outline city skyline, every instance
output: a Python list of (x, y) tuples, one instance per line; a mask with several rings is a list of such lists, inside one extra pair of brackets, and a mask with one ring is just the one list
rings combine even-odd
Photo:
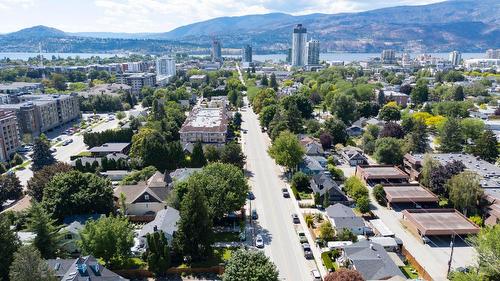
[(287, 3), (288, 1), (245, 1), (235, 2), (223, 0), (217, 1), (204, 1), (198, 0), (189, 2), (152, 0), (138, 1), (97, 0), (93, 1), (74, 0), (63, 3), (55, 0), (42, 1), (38, 0), (0, 0), (0, 13), (5, 22), (0, 27), (0, 34), (12, 32), (25, 28), (38, 25), (44, 25), (60, 29), (69, 32), (126, 32), (130, 33), (153, 32), (166, 32), (181, 26), (218, 17), (233, 16), (279, 12), (295, 15), (301, 15), (315, 13), (332, 13), (357, 12), (402, 5), (423, 5), (444, 1), (438, 0), (426, 0), (410, 1), (406, 0), (388, 1), (341, 0), (332, 2), (323, 0), (307, 1), (297, 1), (293, 3)]

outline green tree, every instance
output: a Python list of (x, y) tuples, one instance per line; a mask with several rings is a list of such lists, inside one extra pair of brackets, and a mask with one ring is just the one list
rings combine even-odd
[(333, 241), (335, 236), (335, 232), (330, 221), (328, 220), (321, 224), (319, 231), (320, 229), (320, 235), (321, 239), (327, 242), (329, 241)]
[(201, 187), (195, 184), (190, 184), (186, 193), (183, 197), (180, 210), (180, 219), (178, 223), (178, 229), (174, 238), (174, 245), (178, 253), (190, 257), (194, 260), (199, 260), (211, 255), (211, 246), (213, 238), (212, 221), (210, 217), (207, 203), (207, 199)]
[(30, 195), (32, 199), (38, 202), (41, 202), (43, 198), (43, 194), (45, 187), (56, 174), (68, 172), (72, 170), (71, 166), (65, 163), (57, 162), (55, 164), (43, 167), (41, 170), (36, 171), (27, 183), (27, 191), (28, 195)]
[(268, 105), (270, 106), (265, 106), (261, 111), (259, 115), (259, 119), (261, 127), (268, 128), (275, 115), (277, 111), (277, 106), (275, 105)]
[(483, 191), (480, 185), (480, 177), (476, 173), (469, 171), (465, 171), (461, 173), (451, 177), (446, 184), (447, 189), (449, 194), (449, 198), (454, 207), (459, 210), (467, 216), (472, 215), (476, 213), (479, 200), (483, 196)]
[(368, 196), (362, 196), (356, 200), (356, 206), (358, 210), (362, 213), (366, 213), (369, 212), (370, 209), (369, 205), (370, 201)]
[(387, 122), (392, 121), (397, 121), (401, 119), (401, 115), (400, 110), (398, 107), (389, 105), (385, 105), (380, 111), (379, 114), (379, 118)]
[(116, 114), (116, 118), (119, 120), (121, 120), (125, 118), (126, 116), (126, 114), (122, 111), (118, 111)]
[(221, 218), (227, 213), (238, 210), (244, 205), (249, 188), (243, 173), (241, 169), (231, 164), (219, 163), (211, 163), (203, 168), (203, 170), (191, 176), (187, 181), (188, 187), (195, 186), (205, 192), (205, 196), (208, 203), (209, 213), (212, 218)]
[(15, 173), (5, 173), (7, 174), (0, 175), (0, 207), (5, 201), (10, 200), (18, 200), (22, 195), (22, 187), (19, 180), (16, 175)]
[(344, 185), (344, 189), (350, 197), (351, 197), (356, 200), (362, 197), (364, 197), (368, 196), (368, 190), (363, 182), (355, 176), (351, 176), (346, 180)]
[(218, 148), (216, 146), (212, 145), (207, 145), (206, 147), (205, 145), (204, 152), (205, 158), (206, 158), (208, 162), (216, 162), (220, 160), (220, 152)]
[(459, 85), (459, 86), (453, 88), (453, 97), (455, 101), (463, 101), (465, 97), (464, 91), (463, 87)]
[(0, 215), (0, 248), (2, 252), (0, 256), (0, 280), (9, 280), (9, 268), (12, 263), (14, 258), (14, 254), (18, 249), (20, 245), (19, 239), (15, 232), (10, 227), (10, 222), (6, 215)]
[(421, 79), (419, 80), (418, 80), (416, 85), (411, 91), (411, 101), (416, 104), (421, 104), (427, 101), (428, 100), (429, 90), (425, 80)]
[(222, 147), (222, 148), (220, 152), (220, 161), (223, 163), (232, 164), (242, 169), (245, 164), (245, 160), (246, 158), (242, 151), (240, 144), (236, 142), (231, 142)]
[(455, 118), (448, 118), (444, 123), (442, 128), (439, 133), (440, 146), (439, 149), (441, 152), (445, 153), (462, 152), (464, 140), (459, 120)]
[(270, 76), (269, 86), (272, 88), (276, 91), (278, 90), (278, 84), (276, 78), (276, 76), (273, 72)]
[(417, 118), (414, 122), (413, 127), (411, 131), (405, 138), (404, 150), (407, 152), (416, 153), (425, 153), (429, 148), (429, 139), (427, 127), (423, 121)]
[(297, 138), (294, 134), (287, 131), (283, 131), (274, 141), (268, 151), (271, 157), (275, 160), (277, 164), (284, 166), (291, 170), (295, 169), (302, 160), (305, 153), (304, 149)]
[(102, 214), (110, 214), (113, 210), (113, 192), (111, 182), (107, 179), (102, 178), (94, 174), (84, 173), (77, 171), (71, 171), (66, 173), (61, 173), (57, 175), (46, 185), (42, 202), (44, 208), (53, 214), (54, 217), (61, 221), (65, 216), (79, 214), (91, 214), (95, 213)]
[(206, 166), (207, 161), (204, 154), (202, 144), (199, 142), (198, 142), (194, 145), (193, 150), (193, 151), (191, 155), (191, 167), (199, 168), (204, 166), (205, 164)]
[(332, 104), (331, 112), (346, 124), (349, 124), (357, 118), (357, 108), (355, 99), (351, 96), (344, 94), (336, 94), (333, 99)]
[(384, 164), (389, 164), (393, 165), (402, 163), (404, 154), (402, 150), (402, 141), (395, 138), (389, 137), (387, 138), (379, 138), (375, 143), (375, 149), (374, 156), (377, 161)]
[(266, 88), (269, 84), (269, 82), (266, 74), (264, 74), (261, 79), (261, 84), (262, 86), (266, 86)]
[(55, 281), (60, 280), (55, 276), (55, 272), (51, 269), (47, 263), (42, 257), (40, 253), (37, 248), (31, 245), (26, 245), (19, 248), (17, 252), (14, 255), (14, 259), (10, 267), (10, 281), (31, 281), (35, 280), (40, 281)]
[(5, 174), (3, 173), (7, 172), (7, 168), (5, 167), (4, 163), (0, 163), (0, 174)]
[(45, 166), (51, 165), (55, 163), (56, 161), (50, 150), (49, 142), (45, 140), (40, 137), (40, 138), (35, 139), (33, 148), (32, 165), (32, 170), (36, 172), (37, 171), (41, 169)]
[(458, 272), (451, 272), (449, 278), (449, 280), (454, 281), (482, 281), (487, 280), (485, 276), (482, 275), (477, 272), (473, 271), (467, 272), (460, 272), (456, 271)]
[(167, 239), (162, 231), (159, 231), (152, 234), (147, 234), (147, 243), (148, 247), (147, 256), (148, 269), (155, 274), (156, 277), (163, 277), (167, 274), (167, 270), (170, 266), (170, 251)]
[(500, 224), (496, 224), (495, 226), (482, 228), (477, 236), (469, 238), (478, 254), (478, 258), (479, 272), (485, 275), (488, 279), (485, 280), (499, 280), (500, 274)]
[(373, 189), (373, 194), (378, 203), (383, 206), (386, 205), (386, 194), (384, 189), (382, 185), (381, 184), (377, 184)]
[(51, 86), (57, 90), (60, 91), (64, 91), (67, 89), (66, 84), (67, 81), (63, 74), (53, 73), (51, 76)]
[(55, 258), (58, 253), (59, 253), (64, 233), (60, 232), (61, 227), (56, 224), (56, 220), (51, 218), (50, 214), (38, 203), (34, 203), (29, 210), (28, 229), (36, 235), (33, 241), (33, 245), (37, 248), (41, 255), (44, 259)]
[(494, 163), (499, 156), (499, 152), (497, 146), (498, 142), (495, 134), (490, 130), (485, 130), (481, 135), (476, 141), (476, 143), (472, 150), (474, 155), (479, 157), (489, 162)]
[(420, 183), (426, 187), (430, 187), (431, 185), (431, 175), (433, 171), (437, 169), (440, 165), (439, 161), (435, 160), (430, 154), (426, 154), (423, 158), (422, 165), (422, 169), (420, 175)]
[(101, 258), (105, 263), (108, 266), (112, 268), (118, 268), (127, 262), (131, 254), (130, 249), (134, 245), (133, 234), (133, 228), (129, 223), (127, 218), (110, 216), (106, 217), (104, 216), (95, 221), (91, 220), (87, 221), (80, 233), (81, 240), (78, 241), (78, 245), (82, 250), (84, 254), (91, 254), (97, 258)]
[(344, 122), (340, 120), (337, 118), (330, 118), (325, 121), (324, 125), (325, 129), (329, 134), (331, 137), (331, 143), (334, 145), (340, 143), (340, 144), (344, 144), (346, 143), (348, 139), (347, 128)]
[(296, 188), (300, 191), (305, 191), (310, 185), (310, 177), (304, 173), (300, 171), (293, 173), (293, 175), (291, 181), (292, 186)]
[(279, 272), (276, 267), (268, 257), (263, 252), (257, 251), (249, 251), (241, 249), (234, 252), (229, 260), (222, 277), (222, 281), (239, 281), (243, 280), (262, 281), (278, 281)]
[(13, 158), (12, 163), (16, 166), (22, 164), (24, 161), (22, 157), (17, 153), (15, 153)]
[(484, 131), (485, 129), (485, 125), (483, 121), (477, 118), (465, 118), (460, 121), (460, 124), (461, 130), (463, 134), (464, 139), (466, 140), (470, 139), (470, 140), (474, 141), (479, 138)]

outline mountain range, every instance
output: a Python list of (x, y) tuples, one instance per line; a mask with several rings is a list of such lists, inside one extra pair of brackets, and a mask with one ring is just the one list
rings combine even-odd
[(320, 40), (322, 51), (370, 52), (388, 48), (413, 52), (438, 52), (456, 49), (465, 52), (482, 51), (489, 48), (500, 48), (500, 2), (496, 0), (452, 0), (428, 5), (392, 7), (357, 13), (325, 14), (312, 14), (297, 16), (281, 13), (217, 18), (180, 27), (164, 33), (118, 33), (96, 32), (70, 33), (44, 26), (33, 27), (0, 36), (0, 51), (37, 51), (39, 41), (46, 52), (121, 52), (125, 51), (158, 53), (178, 50), (205, 49), (209, 47), (211, 38), (219, 38), (225, 48), (239, 48), (246, 44), (252, 44), (257, 52), (263, 53), (283, 51), (290, 47), (292, 27), (301, 22), (308, 30), (308, 37)]

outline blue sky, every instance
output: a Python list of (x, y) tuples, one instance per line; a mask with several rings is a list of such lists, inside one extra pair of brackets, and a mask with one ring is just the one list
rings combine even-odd
[(57, 28), (69, 32), (98, 31), (103, 32), (165, 32), (182, 25), (222, 16), (233, 16), (274, 12), (283, 12), (292, 14), (325, 13), (355, 12), (400, 5), (417, 5), (441, 2), (441, 0), (297, 0), (178, 0), (0, 0), (0, 33), (14, 32), (20, 29), (37, 25), (44, 25)]

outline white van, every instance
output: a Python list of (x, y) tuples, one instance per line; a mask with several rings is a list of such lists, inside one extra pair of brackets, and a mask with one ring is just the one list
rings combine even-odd
[(322, 279), (320, 274), (318, 270), (315, 269), (311, 271), (311, 274), (313, 278), (313, 281), (321, 281)]

